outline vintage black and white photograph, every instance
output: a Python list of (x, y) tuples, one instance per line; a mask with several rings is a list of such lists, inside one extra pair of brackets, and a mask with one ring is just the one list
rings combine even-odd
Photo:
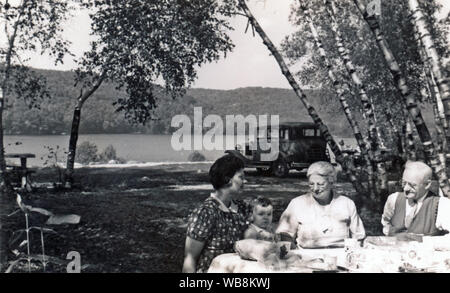
[(208, 275), (180, 274), (175, 287), (205, 289), (251, 287), (268, 289), (273, 285), (265, 273), (450, 273), (450, 1), (444, 0), (13, 0), (0, 0), (0, 273), (223, 273), (259, 273), (261, 277), (223, 277), (219, 283), (208, 279)]

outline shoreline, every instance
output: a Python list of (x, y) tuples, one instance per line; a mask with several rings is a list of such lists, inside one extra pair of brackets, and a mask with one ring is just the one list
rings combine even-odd
[(186, 165), (207, 164), (211, 164), (215, 162), (213, 161), (209, 161), (189, 162), (191, 161), (184, 162), (180, 161), (176, 162), (172, 162), (169, 161), (165, 162), (155, 162), (135, 163), (113, 164), (98, 164), (86, 165), (76, 164), (75, 169), (86, 168), (123, 168), (136, 167), (140, 168), (151, 167), (169, 165)]

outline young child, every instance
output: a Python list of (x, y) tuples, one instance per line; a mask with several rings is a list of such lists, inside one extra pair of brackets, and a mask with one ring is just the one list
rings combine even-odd
[(259, 195), (256, 199), (252, 200), (251, 204), (252, 208), (252, 214), (250, 218), (251, 222), (252, 222), (247, 230), (245, 231), (244, 236), (245, 239), (252, 239), (270, 241), (276, 241), (274, 230), (272, 226), (273, 206), (270, 200)]

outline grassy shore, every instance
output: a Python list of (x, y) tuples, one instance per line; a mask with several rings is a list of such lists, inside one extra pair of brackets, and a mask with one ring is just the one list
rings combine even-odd
[[(59, 233), (56, 235), (46, 235), (46, 254), (64, 259), (69, 251), (78, 251), (81, 256), (82, 272), (180, 272), (182, 266), (187, 218), (191, 211), (210, 195), (211, 188), (208, 182), (209, 164), (178, 164), (139, 168), (84, 168), (76, 170), (75, 179), (79, 186), (70, 191), (46, 189), (42, 188), (24, 197), (28, 204), (62, 214), (77, 214), (81, 216), (81, 224), (52, 227)], [(294, 172), (284, 179), (260, 176), (250, 170), (246, 175), (247, 184), (241, 195), (246, 201), (260, 194), (271, 199), (275, 205), (274, 221), (277, 221), (291, 199), (307, 191), (308, 185), (304, 174)], [(369, 236), (381, 234), (380, 215), (366, 210), (359, 211)], [(18, 213), (8, 218), (9, 235), (15, 230), (23, 229), (25, 222), (23, 214)], [(38, 170), (34, 178), (35, 182), (49, 182), (56, 180), (55, 169)], [(336, 189), (338, 193), (354, 197), (353, 189), (349, 183), (339, 182)], [(40, 253), (40, 241), (39, 234), (31, 234), (32, 251)], [(47, 217), (36, 215), (31, 218), (31, 225), (42, 225)], [(48, 271), (64, 272), (66, 267), (62, 265), (49, 266)]]

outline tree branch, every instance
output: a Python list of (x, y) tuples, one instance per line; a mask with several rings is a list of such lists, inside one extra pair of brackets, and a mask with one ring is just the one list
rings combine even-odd
[(246, 18), (247, 18), (249, 17), (245, 14), (237, 12), (235, 12), (230, 15), (233, 15), (242, 16)]
[(17, 18), (16, 22), (14, 23), (13, 30), (13, 34), (9, 40), (8, 45), (8, 50), (6, 54), (5, 71), (4, 78), (2, 82), (2, 88), (5, 92), (7, 80), (9, 79), (9, 75), (11, 64), (11, 58), (13, 51), (15, 39), (17, 35), (17, 32), (20, 18), (22, 15), (24, 11), (26, 1), (22, 0), (21, 3), (19, 12)]
[(78, 100), (78, 102), (76, 106), (76, 109), (81, 109), (82, 106), (87, 99), (98, 89), (105, 79), (106, 77), (106, 70), (104, 70), (97, 80), (93, 87), (83, 94), (83, 90), (81, 88), (80, 95), (77, 100)]

